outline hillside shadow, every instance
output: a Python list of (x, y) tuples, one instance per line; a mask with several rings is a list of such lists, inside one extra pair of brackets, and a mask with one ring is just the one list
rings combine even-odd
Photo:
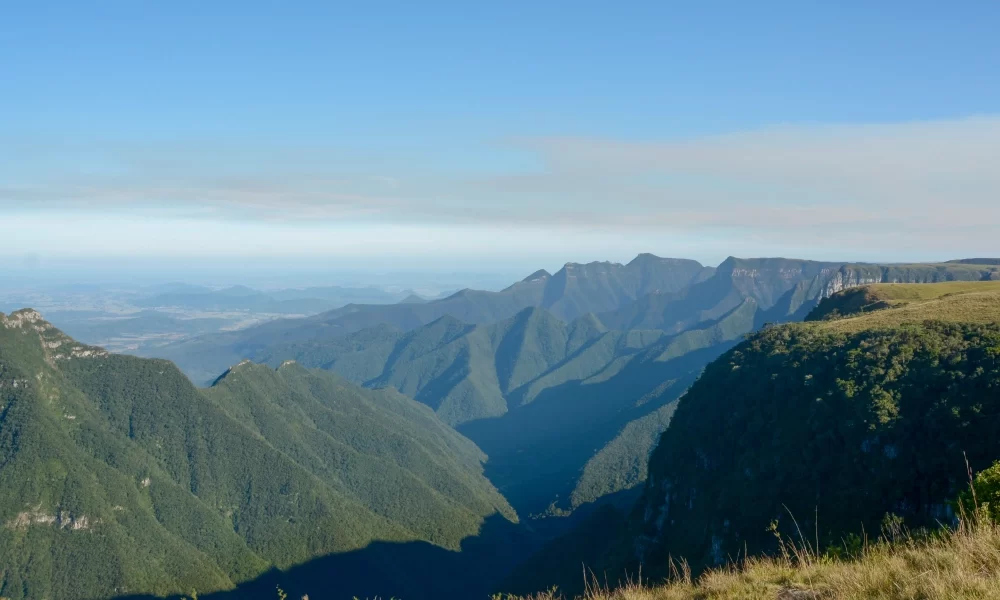
[[(562, 503), (567, 501), (584, 466), (596, 451), (615, 438), (626, 424), (644, 416), (677, 399), (700, 374), (705, 365), (737, 343), (732, 341), (695, 351), (673, 360), (664, 362), (649, 361), (632, 363), (616, 376), (604, 382), (589, 384), (573, 381), (546, 389), (531, 403), (518, 407), (500, 418), (479, 420), (458, 426), (459, 431), (475, 442), (489, 456), (484, 473), (521, 515), (540, 514), (557, 498)], [(639, 399), (652, 392), (665, 382), (674, 382), (665, 391), (647, 403), (639, 403)]]
[[(241, 584), (235, 590), (197, 595), (200, 600), (274, 600), (278, 598), (276, 589), (279, 585), (292, 600), (308, 595), (311, 600), (391, 599), (416, 600), (485, 600), (507, 574), (541, 547), (543, 539), (528, 526), (511, 523), (498, 514), (487, 519), (478, 536), (468, 538), (462, 542), (461, 551), (453, 551), (424, 542), (393, 543), (389, 542), (373, 542), (364, 549), (320, 557), (284, 571), (274, 569), (258, 578)], [(117, 600), (162, 600), (162, 597), (147, 595), (118, 596)], [(171, 596), (168, 600), (180, 600), (183, 596)]]

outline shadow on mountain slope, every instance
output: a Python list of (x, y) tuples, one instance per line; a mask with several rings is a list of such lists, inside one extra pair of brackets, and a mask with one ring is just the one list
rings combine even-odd
[[(200, 600), (277, 599), (276, 589), (279, 585), (291, 598), (296, 600), (307, 594), (311, 599), (350, 600), (354, 598), (404, 598), (408, 600), (463, 600), (486, 599), (502, 578), (518, 564), (539, 549), (543, 540), (527, 526), (514, 524), (495, 514), (485, 522), (479, 536), (464, 539), (460, 553), (424, 542), (393, 543), (376, 541), (363, 549), (320, 557), (284, 571), (274, 569), (258, 578), (241, 584), (234, 590), (197, 595)], [(145, 595), (122, 596), (117, 600), (152, 600), (157, 597)], [(172, 596), (169, 600), (180, 600), (181, 596)]]
[[(199, 600), (276, 600), (278, 587), (285, 591), (290, 599), (297, 600), (306, 595), (313, 600), (393, 599), (416, 600), (485, 600), (502, 586), (505, 579), (549, 542), (565, 535), (603, 511), (628, 512), (639, 496), (640, 489), (636, 488), (604, 496), (596, 502), (582, 506), (570, 516), (532, 520), (527, 518), (519, 524), (512, 523), (499, 515), (488, 517), (478, 536), (463, 539), (460, 553), (421, 541), (403, 543), (375, 542), (363, 549), (320, 557), (284, 571), (273, 569), (256, 579), (242, 583), (234, 590), (198, 594)], [(176, 595), (165, 598), (149, 595), (118, 596), (114, 600), (180, 600), (192, 597), (191, 592), (185, 596)]]
[(474, 441), (490, 457), (486, 464), (486, 475), (523, 517), (545, 512), (554, 500), (555, 508), (568, 509), (571, 495), (584, 468), (595, 452), (615, 438), (624, 426), (672, 403), (693, 383), (705, 365), (733, 345), (733, 341), (698, 350), (668, 362), (638, 361), (607, 381), (589, 384), (574, 381), (544, 390), (534, 401), (497, 419), (475, 421), (460, 427), (459, 431)]

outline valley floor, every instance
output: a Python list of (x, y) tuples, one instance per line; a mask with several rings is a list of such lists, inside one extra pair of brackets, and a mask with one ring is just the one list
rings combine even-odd
[[(751, 559), (736, 567), (711, 571), (693, 580), (678, 566), (673, 583), (657, 586), (633, 585), (617, 591), (609, 591), (596, 584), (584, 600), (853, 600), (869, 599), (892, 600), (933, 600), (1000, 599), (1000, 525), (982, 524), (919, 539), (906, 535), (897, 535), (894, 542), (883, 540), (864, 548), (857, 559), (843, 560), (815, 556), (808, 548), (789, 548), (785, 557), (770, 559)], [(525, 598), (498, 596), (493, 600), (555, 600), (562, 597), (557, 593), (549, 592)]]

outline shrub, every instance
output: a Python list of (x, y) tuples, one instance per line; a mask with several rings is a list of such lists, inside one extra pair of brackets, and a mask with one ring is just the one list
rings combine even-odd
[(976, 515), (987, 518), (995, 523), (1000, 524), (1000, 460), (988, 468), (976, 474), (969, 489), (961, 494), (957, 500), (956, 507), (960, 514)]

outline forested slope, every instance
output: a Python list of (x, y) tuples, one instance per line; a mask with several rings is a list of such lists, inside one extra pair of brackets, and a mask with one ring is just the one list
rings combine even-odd
[(8, 598), (97, 598), (137, 592), (165, 594), (230, 588), (273, 567), (286, 568), (318, 556), (363, 548), (374, 540), (398, 541), (425, 540), (454, 549), (492, 514), (516, 518), (506, 502), (482, 475), (482, 452), (437, 419), (429, 409), (397, 394), (364, 390), (327, 373), (312, 373), (290, 364), (278, 371), (245, 363), (234, 368), (211, 389), (202, 394), (169, 362), (116, 355), (73, 342), (30, 309), (0, 317), (0, 594)]
[[(1000, 433), (1000, 291), (994, 283), (880, 286), (843, 294), (830, 302), (848, 308), (856, 296), (876, 297), (888, 305), (880, 310), (848, 312), (848, 316), (766, 329), (712, 363), (679, 404), (671, 425), (653, 455), (640, 520), (642, 524), (641, 553), (655, 563), (668, 553), (685, 556), (698, 564), (718, 564), (735, 551), (773, 552), (775, 539), (765, 529), (774, 520), (787, 532), (792, 514), (805, 529), (816, 532), (822, 544), (835, 543), (848, 534), (876, 530), (886, 513), (896, 514), (914, 527), (951, 519), (948, 501), (966, 484), (965, 458), (975, 471), (984, 468), (1000, 456), (995, 441)], [(829, 317), (833, 312), (821, 306), (816, 315)]]

